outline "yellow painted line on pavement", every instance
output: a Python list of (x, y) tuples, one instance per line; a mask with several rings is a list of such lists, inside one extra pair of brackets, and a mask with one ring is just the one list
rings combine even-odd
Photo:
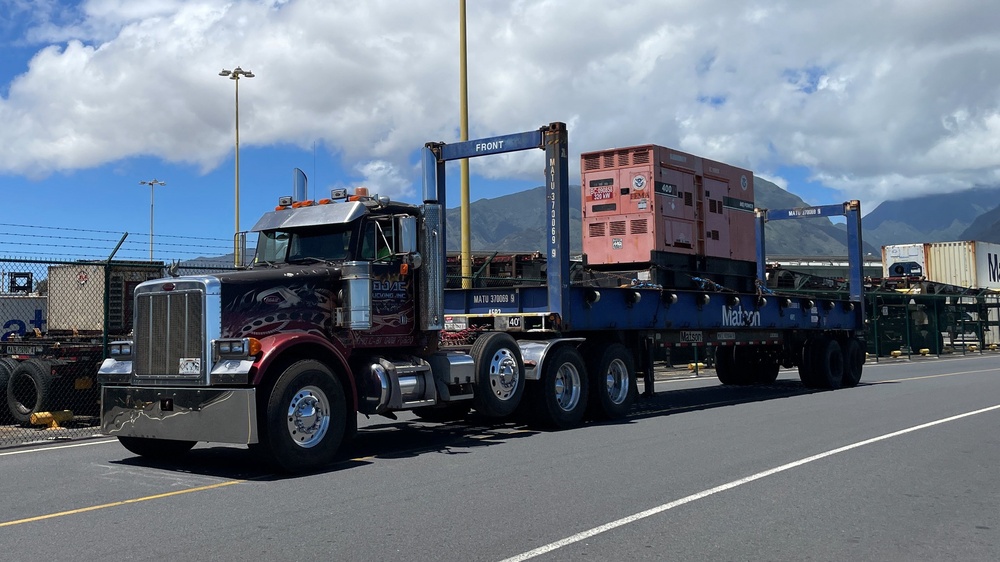
[(76, 509), (5, 522), (0, 522), (0, 527), (6, 527), (72, 515), (147, 501), (166, 498), (174, 496), (220, 488), (246, 482), (246, 480), (234, 480), (214, 484), (181, 490), (126, 500)]

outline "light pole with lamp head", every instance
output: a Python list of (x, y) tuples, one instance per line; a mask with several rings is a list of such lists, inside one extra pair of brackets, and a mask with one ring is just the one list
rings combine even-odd
[(150, 188), (150, 221), (149, 244), (149, 257), (151, 263), (153, 260), (153, 232), (154, 190), (154, 186), (165, 186), (166, 182), (155, 179), (148, 181), (140, 181), (139, 185), (148, 185)]
[(237, 240), (240, 230), (239, 175), (240, 171), (239, 158), (239, 82), (240, 78), (251, 78), (255, 77), (252, 71), (242, 69), (238, 66), (231, 70), (223, 69), (219, 74), (220, 76), (227, 77), (235, 82), (235, 222), (234, 245), (234, 261), (236, 266), (241, 266), (241, 260), (239, 244)]

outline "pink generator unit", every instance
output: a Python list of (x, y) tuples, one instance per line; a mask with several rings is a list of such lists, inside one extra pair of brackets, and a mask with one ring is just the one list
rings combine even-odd
[(613, 271), (634, 270), (637, 279), (676, 288), (698, 287), (706, 279), (734, 290), (752, 290), (756, 266), (755, 224), (753, 178), (751, 171), (657, 145), (644, 145), (583, 153), (581, 159), (583, 251), (591, 268)]

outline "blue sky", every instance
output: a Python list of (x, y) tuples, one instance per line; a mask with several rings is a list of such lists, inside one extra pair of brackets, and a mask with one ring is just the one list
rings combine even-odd
[[(307, 172), (313, 194), (360, 185), (401, 200), (415, 201), (420, 194), (418, 149), (425, 142), (458, 140), (458, 1), (183, 0), (0, 0), (0, 173), (4, 202), (0, 223), (0, 256), (105, 258), (124, 233), (130, 233), (116, 258), (148, 259), (150, 189), (139, 181), (166, 181), (154, 191), (154, 258), (168, 260), (227, 253), (234, 228), (234, 84), (217, 73), (239, 65), (257, 75), (240, 81), (241, 228), (246, 229), (282, 195), (290, 194), (293, 167)], [(866, 212), (885, 200), (1000, 183), (1000, 17), (973, 1), (923, 2), (919, 11), (903, 0), (880, 3), (846, 0), (836, 6), (777, 0), (760, 6), (725, 0), (672, 2), (670, 19), (655, 0), (623, 0), (612, 14), (597, 0), (558, 0), (546, 3), (523, 1), (469, 3), (469, 111), (472, 138), (530, 130), (556, 120), (569, 124), (572, 181), (579, 181), (575, 158), (583, 151), (648, 143), (661, 144), (745, 167), (817, 205), (861, 198)], [(473, 161), (472, 200), (503, 195), (542, 184), (541, 152)], [(449, 206), (457, 206), (457, 167), (451, 167)]]

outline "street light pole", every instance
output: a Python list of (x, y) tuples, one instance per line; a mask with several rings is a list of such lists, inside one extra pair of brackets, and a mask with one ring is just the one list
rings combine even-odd
[(165, 186), (166, 182), (155, 179), (148, 181), (140, 181), (139, 185), (148, 185), (150, 188), (150, 218), (149, 241), (149, 258), (151, 263), (153, 260), (153, 230), (154, 224), (153, 220), (154, 214), (154, 186)]
[(252, 71), (242, 69), (238, 66), (233, 70), (223, 69), (219, 74), (220, 76), (227, 77), (235, 82), (235, 222), (234, 245), (234, 261), (236, 266), (241, 266), (241, 261), (240, 250), (238, 241), (238, 237), (240, 230), (240, 206), (239, 197), (240, 193), (239, 180), (240, 171), (239, 158), (239, 82), (240, 78), (251, 78), (255, 77)]

